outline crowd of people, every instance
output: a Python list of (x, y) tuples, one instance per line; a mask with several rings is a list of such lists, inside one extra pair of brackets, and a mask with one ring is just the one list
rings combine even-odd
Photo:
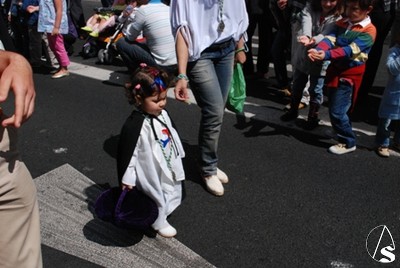
[(83, 10), (80, 0), (71, 0), (67, 2), (66, 0), (43, 1), (35, 0), (4, 0), (0, 8), (0, 26), (3, 38), (2, 42), (6, 49), (12, 51), (17, 52), (25, 56), (29, 61), (33, 68), (43, 68), (48, 70), (52, 74), (52, 78), (56, 79), (68, 76), (69, 55), (73, 54), (73, 44), (78, 36), (80, 27), (84, 22)]
[[(291, 98), (289, 110), (280, 118), (284, 121), (296, 120), (304, 95), (309, 95), (309, 110), (306, 127), (310, 131), (318, 126), (318, 111), (326, 94), (328, 98), (329, 114), (332, 126), (338, 137), (338, 144), (331, 146), (328, 152), (339, 155), (356, 151), (356, 137), (351, 124), (349, 113), (363, 114), (369, 103), (365, 97), (372, 85), (382, 53), (383, 43), (395, 20), (396, 2), (388, 0), (268, 0), (219, 0), (197, 1), (163, 0), (158, 3), (147, 0), (114, 1), (111, 5), (122, 4), (120, 16), (104, 17), (94, 15), (85, 23), (80, 0), (7, 0), (2, 2), (0, 26), (2, 48), (22, 54), (33, 68), (44, 65), (53, 69), (52, 78), (56, 79), (69, 76), (69, 59), (65, 36), (72, 33), (77, 38), (86, 31), (97, 33), (106, 27), (110, 27), (117, 21), (127, 21), (123, 37), (116, 42), (116, 48), (132, 76), (126, 87), (129, 102), (136, 107), (122, 128), (118, 149), (118, 176), (121, 187), (125, 189), (136, 187), (154, 200), (159, 210), (158, 217), (151, 227), (164, 237), (174, 237), (178, 231), (168, 223), (167, 218), (182, 201), (181, 181), (186, 179), (181, 161), (185, 153), (172, 119), (165, 109), (167, 88), (173, 86), (176, 100), (186, 102), (189, 98), (190, 87), (201, 110), (198, 138), (199, 154), (199, 170), (208, 191), (217, 197), (224, 194), (224, 184), (229, 182), (228, 175), (218, 167), (218, 146), (222, 123), (235, 63), (243, 64), (247, 77), (269, 79), (269, 64), (273, 62), (277, 86), (284, 95)], [(394, 127), (393, 148), (400, 150), (400, 34), (396, 28), (392, 33), (394, 42), (386, 61), (389, 77), (379, 111), (379, 121), (376, 138), (377, 154), (388, 158), (392, 126)], [(2, 132), (9, 123), (18, 126), (33, 113), (34, 90), (31, 68), (25, 59), (12, 52), (0, 52), (1, 91), (13, 90), (19, 98), (15, 115), (2, 121)], [(33, 233), (32, 244), (38, 244), (37, 211), (34, 189), (28, 189), (24, 198), (31, 198), (29, 212), (15, 211), (20, 217), (24, 212), (29, 221), (23, 225)], [(260, 37), (257, 62), (253, 64), (252, 37), (257, 26)], [(1, 161), (0, 171), (11, 180), (19, 180), (10, 175), (6, 161)], [(0, 230), (10, 235), (10, 240), (22, 236), (5, 231), (11, 224), (1, 222)], [(40, 267), (40, 250), (32, 251), (32, 259)], [(0, 265), (5, 257), (3, 252), (14, 251), (18, 244), (7, 246), (10, 251), (0, 251)], [(291, 80), (286, 69), (287, 60), (294, 66)], [(26, 76), (18, 83), (14, 81), (17, 70)], [(22, 163), (23, 181), (31, 180)], [(10, 263), (19, 264), (23, 256), (16, 256)], [(10, 144), (2, 135), (1, 148)], [(28, 98), (29, 107), (21, 107), (24, 98)], [(57, 68), (51, 59), (52, 55), (57, 60)], [(8, 33), (9, 28), (14, 34), (10, 40)], [(0, 193), (7, 189), (0, 183)], [(0, 194), (0, 201), (6, 195)]]
[[(329, 148), (329, 153), (342, 154), (353, 152), (356, 148), (356, 136), (352, 129), (352, 121), (369, 119), (371, 102), (368, 97), (372, 88), (382, 54), (384, 42), (390, 31), (392, 35), (392, 46), (396, 47), (398, 30), (395, 26), (398, 19), (396, 17), (397, 1), (386, 0), (363, 1), (345, 0), (297, 0), (291, 1), (283, 0), (271, 1), (248, 0), (247, 5), (250, 16), (250, 26), (257, 23), (260, 31), (257, 63), (254, 67), (251, 50), (247, 53), (249, 57), (244, 67), (248, 78), (266, 78), (270, 76), (265, 66), (271, 62), (274, 66), (277, 87), (283, 95), (291, 99), (287, 112), (280, 117), (282, 121), (296, 120), (299, 110), (309, 105), (308, 117), (304, 129), (311, 130), (319, 126), (318, 112), (326, 94), (328, 101), (330, 121), (339, 143)], [(379, 112), (380, 122), (377, 129), (376, 152), (381, 156), (386, 157), (390, 155), (388, 138), (392, 129), (397, 130), (399, 109), (395, 102), (399, 100), (396, 92), (386, 93), (390, 89), (394, 90), (393, 82), (397, 79), (390, 77)], [(387, 62), (389, 76), (396, 75), (393, 57), (391, 63)], [(395, 134), (392, 148), (398, 150), (399, 146), (399, 134)], [(292, 79), (289, 78), (286, 66), (288, 62), (292, 65)], [(274, 36), (266, 42), (264, 35), (270, 36), (271, 28)], [(248, 34), (252, 37), (254, 26), (248, 28)], [(383, 123), (381, 117), (386, 118)], [(273, 18), (271, 24), (271, 13)]]

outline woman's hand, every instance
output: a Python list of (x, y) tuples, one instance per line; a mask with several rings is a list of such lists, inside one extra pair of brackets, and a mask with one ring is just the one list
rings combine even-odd
[(244, 50), (240, 51), (236, 53), (235, 54), (235, 63), (237, 63), (244, 64), (246, 60), (246, 55)]
[(55, 27), (54, 26), (51, 34), (52, 36), (60, 34), (59, 33), (59, 28)]
[(188, 89), (188, 81), (184, 79), (180, 79), (176, 81), (176, 84), (174, 89), (175, 97), (177, 100), (185, 102), (188, 102), (189, 98)]

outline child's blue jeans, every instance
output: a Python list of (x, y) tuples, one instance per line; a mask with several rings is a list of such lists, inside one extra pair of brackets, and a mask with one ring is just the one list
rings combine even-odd
[(392, 124), (394, 128), (394, 134), (393, 139), (394, 143), (400, 144), (400, 121), (398, 120), (394, 120), (386, 118), (379, 118), (376, 135), (376, 144), (379, 146), (385, 147), (389, 147), (390, 143), (390, 137), (391, 131), (390, 126), (392, 122)]
[(338, 143), (346, 144), (347, 149), (356, 145), (356, 137), (352, 129), (351, 122), (347, 114), (351, 105), (352, 97), (353, 86), (349, 82), (345, 81), (340, 81), (337, 88), (329, 88), (328, 99), (329, 97), (329, 112), (331, 123), (333, 128), (336, 132), (338, 136)]

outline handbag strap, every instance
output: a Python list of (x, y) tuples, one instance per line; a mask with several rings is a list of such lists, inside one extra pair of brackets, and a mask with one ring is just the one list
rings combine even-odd
[(114, 213), (114, 217), (120, 213), (121, 208), (123, 201), (125, 198), (125, 197), (129, 190), (126, 187), (121, 193), (119, 197), (118, 201), (116, 205)]

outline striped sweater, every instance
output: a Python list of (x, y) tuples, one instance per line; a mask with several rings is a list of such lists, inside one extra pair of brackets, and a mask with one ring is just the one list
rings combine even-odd
[(336, 22), (336, 24), (331, 33), (328, 34), (318, 45), (316, 49), (325, 51), (325, 56), (324, 60), (331, 60), (332, 64), (341, 69), (347, 69), (353, 67), (359, 66), (364, 64), (368, 58), (368, 54), (374, 42), (376, 35), (376, 29), (371, 22), (369, 17), (360, 22), (353, 25), (346, 17)]

